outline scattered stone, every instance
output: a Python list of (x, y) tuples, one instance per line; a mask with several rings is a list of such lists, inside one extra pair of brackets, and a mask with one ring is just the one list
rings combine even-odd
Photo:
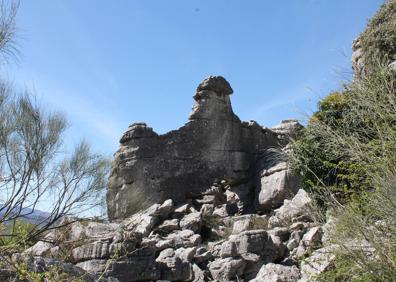
[(196, 233), (197, 233), (200, 231), (201, 225), (201, 213), (199, 212), (196, 212), (185, 215), (180, 221), (180, 228), (184, 230), (187, 229), (191, 230)]
[(271, 238), (265, 230), (253, 230), (249, 231), (245, 231), (237, 235), (230, 235), (229, 240), (235, 243), (238, 253), (238, 254), (242, 255), (248, 253), (253, 253), (258, 255), (262, 258), (264, 263), (272, 262), (279, 258), (281, 250), (279, 246), (275, 245)]
[(192, 277), (192, 268), (191, 264), (187, 261), (182, 259), (173, 249), (169, 248), (162, 251), (159, 255), (156, 260), (157, 265), (160, 270), (160, 278), (163, 280), (175, 281), (184, 280), (190, 280)]
[(172, 219), (170, 220), (166, 220), (157, 227), (156, 230), (163, 232), (164, 232), (168, 233), (179, 229), (179, 220), (177, 219)]
[(289, 229), (286, 227), (275, 227), (274, 229), (268, 230), (267, 231), (268, 234), (272, 236), (276, 236), (279, 237), (282, 242), (284, 242), (288, 240), (290, 235)]
[(223, 258), (230, 257), (234, 257), (238, 255), (238, 252), (235, 243), (231, 241), (225, 241), (221, 246), (220, 253), (220, 257)]
[(205, 275), (204, 271), (199, 268), (200, 267), (195, 264), (192, 265), (193, 278), (192, 282), (205, 282)]
[(209, 251), (204, 247), (199, 247), (196, 252), (195, 255), (194, 259), (195, 263), (200, 264), (208, 261), (213, 257), (211, 252)]
[(291, 201), (289, 200), (285, 200), (283, 205), (279, 209), (275, 210), (275, 215), (269, 219), (269, 226), (272, 228), (280, 226), (287, 226), (292, 224), (293, 220), (304, 215), (309, 215), (309, 208), (312, 201), (307, 192), (302, 189), (301, 188)]
[(174, 209), (173, 199), (169, 199), (165, 201), (164, 202), (160, 207), (159, 206), (157, 213), (158, 211), (158, 216), (163, 219), (167, 218)]
[(129, 235), (129, 237), (138, 235), (139, 236), (144, 237), (148, 236), (157, 222), (157, 218), (151, 215), (148, 215), (151, 213), (138, 213), (129, 218), (125, 221), (125, 229)]
[(335, 251), (334, 253), (336, 247), (333, 245), (332, 245), (316, 250), (306, 259), (302, 261), (301, 266), (301, 280), (298, 282), (306, 282), (311, 281), (311, 278), (323, 272), (331, 267), (333, 262), (335, 258)]
[(50, 252), (51, 248), (55, 247), (54, 246), (54, 244), (47, 242), (40, 241), (36, 243), (36, 244), (24, 251), (24, 254), (34, 256), (42, 256)]
[(238, 234), (244, 231), (250, 230), (261, 229), (266, 229), (268, 225), (268, 218), (266, 215), (262, 216), (255, 214), (251, 214), (247, 215), (237, 216), (232, 219), (234, 223), (233, 224), (233, 228), (232, 233), (234, 234)]
[(286, 266), (278, 264), (270, 263), (267, 264), (262, 266), (260, 270), (255, 279), (254, 279), (249, 282), (263, 282), (261, 281), (270, 282), (297, 282), (300, 277), (299, 269), (295, 266)]
[(95, 242), (86, 244), (83, 245), (73, 249), (71, 253), (73, 261), (76, 262), (93, 259), (101, 259), (108, 258), (110, 255), (110, 248), (109, 250), (110, 242), (108, 241), (99, 241)]
[(322, 242), (321, 240), (323, 232), (322, 233), (322, 228), (319, 226), (311, 228), (306, 234), (305, 232), (304, 236), (303, 236), (295, 253), (296, 257), (299, 258), (304, 256), (310, 251), (321, 246)]
[(245, 262), (241, 259), (225, 258), (223, 259), (219, 259), (215, 260), (208, 265), (209, 270), (212, 276), (212, 278), (218, 281), (222, 281), (226, 282), (227, 281), (238, 280), (238, 278), (243, 275), (245, 264)]
[(172, 217), (175, 218), (180, 218), (187, 214), (188, 212), (188, 210), (190, 206), (187, 202), (187, 204), (182, 205), (176, 208), (172, 214)]

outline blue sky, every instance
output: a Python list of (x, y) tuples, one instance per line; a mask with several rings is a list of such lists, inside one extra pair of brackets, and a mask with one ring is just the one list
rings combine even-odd
[(369, 19), (384, 1), (370, 0), (286, 0), (279, 1), (205, 0), (131, 1), (57, 0), (22, 0), (17, 20), (20, 29), (18, 43), (21, 54), (18, 63), (6, 66), (3, 70), (19, 89), (27, 88), (33, 91), (47, 108), (64, 112), (70, 121), (66, 142), (74, 143), (85, 137), (97, 150), (110, 155), (117, 149), (119, 138), (131, 122), (144, 121), (161, 134), (181, 126), (186, 122), (193, 103), (192, 97), (199, 82), (208, 75), (223, 75), (231, 84), (234, 90), (232, 100), (235, 113), (243, 120), (255, 120), (268, 127), (275, 125), (282, 119), (301, 118), (315, 110), (317, 101), (332, 90), (339, 89), (343, 80), (350, 78), (351, 43), (365, 27)]

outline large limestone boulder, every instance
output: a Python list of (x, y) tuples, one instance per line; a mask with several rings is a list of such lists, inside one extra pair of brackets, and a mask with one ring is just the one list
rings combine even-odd
[[(223, 77), (213, 76), (204, 80), (198, 87), (194, 96), (195, 102), (187, 124), (177, 130), (172, 131), (160, 136), (144, 123), (136, 123), (130, 126), (120, 140), (120, 148), (115, 154), (107, 196), (108, 212), (110, 219), (124, 218), (135, 212), (138, 206), (150, 202), (171, 199), (177, 204), (181, 204), (189, 196), (203, 191), (217, 179), (224, 179), (233, 185), (243, 183), (244, 195), (249, 195), (249, 192), (254, 190), (254, 184), (250, 178), (254, 174), (257, 156), (266, 149), (272, 147), (279, 147), (279, 140), (273, 131), (263, 128), (254, 122), (241, 122), (233, 112), (230, 97), (233, 91), (228, 83)], [(254, 201), (251, 197), (242, 201)]]
[(278, 150), (273, 150), (267, 150), (258, 163), (258, 176), (256, 203), (255, 201), (257, 211), (269, 212), (271, 210), (280, 207), (286, 199), (292, 198), (299, 188), (299, 178), (291, 172), (285, 159), (285, 153)]

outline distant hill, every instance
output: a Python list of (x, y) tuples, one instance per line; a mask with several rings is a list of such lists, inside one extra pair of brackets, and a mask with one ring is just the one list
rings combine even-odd
[[(36, 210), (34, 210), (30, 208), (23, 208), (21, 214), (24, 215), (24, 214), (26, 215), (20, 218), (20, 219), (30, 223), (33, 224), (41, 224), (43, 223), (49, 218), (50, 214), (50, 213), (35, 209)], [(0, 218), (4, 215), (5, 211), (4, 210), (0, 210)], [(4, 205), (2, 204), (0, 204), (0, 209), (4, 207)]]

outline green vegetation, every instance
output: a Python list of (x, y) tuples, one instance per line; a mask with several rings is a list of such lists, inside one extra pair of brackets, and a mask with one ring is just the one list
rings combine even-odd
[(312, 192), (320, 206), (332, 210), (337, 219), (336, 226), (331, 235), (332, 242), (340, 246), (333, 268), (318, 277), (319, 281), (391, 281), (396, 275), (396, 137), (396, 72), (384, 67), (378, 67), (378, 71), (358, 80), (345, 87), (343, 93), (334, 93), (320, 102), (319, 111), (313, 115), (307, 127), (293, 146), (291, 158), (293, 167), (303, 176), (304, 186)]
[(309, 123), (293, 146), (292, 160), (292, 167), (304, 177), (304, 187), (315, 194), (322, 204), (326, 204), (329, 198), (329, 193), (342, 204), (349, 202), (356, 199), (360, 202), (367, 192), (372, 191), (374, 187), (373, 176), (383, 170), (383, 166), (396, 159), (396, 129), (395, 125), (396, 119), (396, 73), (383, 66), (379, 71), (354, 82), (344, 88), (342, 93), (333, 93), (320, 102), (318, 112), (314, 114)]
[(294, 143), (290, 158), (293, 169), (302, 175), (304, 188), (311, 192), (322, 211), (329, 210), (336, 217), (335, 226), (330, 233), (330, 242), (338, 246), (333, 267), (318, 276), (316, 281), (394, 281), (396, 274), (396, 71), (389, 69), (388, 64), (396, 59), (396, 0), (386, 2), (372, 19), (360, 38), (360, 43), (363, 50), (365, 72), (348, 85), (344, 85), (342, 91), (332, 93), (320, 101), (318, 110), (310, 119), (307, 126)]
[[(79, 142), (72, 151), (63, 143), (64, 135), (68, 123), (63, 115), (43, 109), (29, 90), (21, 94), (0, 76), (0, 266), (17, 275), (18, 281), (80, 281), (66, 275), (63, 270), (54, 268), (40, 274), (30, 273), (22, 263), (16, 262), (12, 255), (23, 251), (32, 245), (50, 230), (57, 228), (61, 219), (74, 216), (79, 216), (98, 207), (103, 204), (110, 164), (104, 156), (94, 153), (86, 142)], [(17, 28), (15, 22), (19, 1), (0, 1), (0, 65), (2, 66), (17, 58), (18, 52), (15, 41)], [(43, 204), (51, 211), (38, 220), (37, 224), (33, 225), (25, 222), (27, 216), (34, 215), (35, 211)], [(29, 259), (25, 255), (22, 259)]]
[(318, 281), (393, 281), (396, 276), (396, 125), (396, 72), (388, 67), (389, 62), (396, 59), (396, 1), (388, 1), (371, 21), (368, 28), (361, 36), (361, 43), (364, 50), (364, 62), (370, 71), (357, 78), (348, 85), (344, 85), (342, 91), (332, 93), (320, 101), (318, 110), (310, 119), (307, 126), (294, 143), (290, 158), (293, 169), (302, 175), (304, 188), (313, 195), (321, 210), (331, 210), (336, 217), (336, 223), (330, 234), (330, 242), (339, 245), (333, 267), (317, 277)]
[(36, 226), (21, 220), (15, 220), (15, 221), (6, 225), (1, 223), (0, 228), (0, 252), (4, 253), (5, 250), (11, 253), (23, 251), (33, 245), (36, 241), (28, 236), (36, 229)]
[(396, 1), (390, 0), (384, 4), (372, 19), (371, 19), (367, 28), (360, 36), (360, 43), (364, 53), (364, 59), (365, 69), (369, 72), (375, 71), (378, 64), (388, 64), (396, 60), (396, 32), (395, 34), (396, 26)]

